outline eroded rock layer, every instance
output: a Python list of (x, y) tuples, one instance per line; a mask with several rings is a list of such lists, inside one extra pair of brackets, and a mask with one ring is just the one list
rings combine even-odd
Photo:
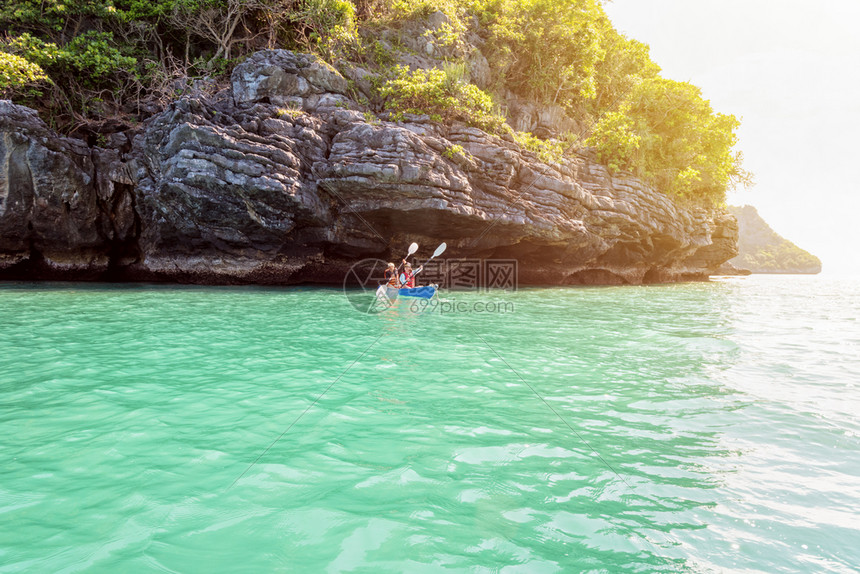
[(557, 164), (545, 164), (513, 142), (463, 125), (442, 126), (420, 116), (397, 121), (377, 117), (348, 97), (347, 82), (337, 71), (313, 56), (278, 50), (257, 53), (234, 70), (231, 88), (211, 97), (183, 98), (133, 132), (113, 134), (102, 148), (53, 134), (32, 110), (0, 101), (0, 277), (161, 280), (215, 283), (264, 283), (341, 282), (353, 261), (367, 257), (398, 259), (412, 240), (430, 248), (446, 240), (448, 258), (516, 259), (520, 284), (632, 284), (702, 278), (737, 253), (737, 223), (726, 212), (682, 208), (631, 176), (611, 175), (604, 166), (583, 155)]

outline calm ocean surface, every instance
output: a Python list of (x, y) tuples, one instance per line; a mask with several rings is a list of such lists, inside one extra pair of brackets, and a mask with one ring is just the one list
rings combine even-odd
[[(860, 547), (860, 280), (822, 277), (756, 276), (670, 286), (528, 289), (514, 293), (448, 294), (443, 305), (414, 314), (405, 300), (378, 316), (358, 313), (338, 289), (199, 288), (131, 285), (0, 284), (0, 572), (660, 572), (859, 572)], [(480, 312), (490, 302), (507, 312)]]

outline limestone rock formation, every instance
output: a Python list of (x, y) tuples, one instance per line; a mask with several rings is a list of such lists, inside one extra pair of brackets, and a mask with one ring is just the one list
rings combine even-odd
[(131, 183), (115, 152), (89, 147), (80, 140), (57, 137), (32, 110), (0, 100), (0, 270), (10, 269), (25, 263), (39, 263), (39, 270), (52, 270), (58, 273), (71, 272), (85, 276), (107, 271), (110, 251), (134, 235), (133, 197), (126, 185)]
[(735, 218), (725, 212), (683, 208), (630, 175), (614, 175), (588, 155), (574, 156), (559, 164), (546, 164), (514, 142), (463, 125), (443, 126), (417, 115), (398, 122), (376, 117), (348, 96), (346, 78), (314, 56), (277, 50), (257, 53), (234, 69), (231, 88), (212, 96), (181, 99), (131, 133), (115, 134), (104, 149), (54, 135), (31, 110), (5, 102), (0, 108), (0, 277), (95, 278), (237, 283), (340, 282), (354, 260), (366, 257), (398, 258), (411, 240), (432, 247), (445, 240), (450, 247), (445, 257), (517, 259), (520, 284), (632, 284), (702, 278), (736, 254), (738, 231)]

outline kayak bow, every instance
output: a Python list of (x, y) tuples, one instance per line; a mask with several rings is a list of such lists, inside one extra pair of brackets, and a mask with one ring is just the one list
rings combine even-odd
[(437, 286), (433, 285), (424, 286), (412, 288), (395, 288), (383, 285), (377, 291), (377, 297), (385, 297), (391, 301), (395, 300), (398, 296), (427, 299), (431, 299), (437, 292)]

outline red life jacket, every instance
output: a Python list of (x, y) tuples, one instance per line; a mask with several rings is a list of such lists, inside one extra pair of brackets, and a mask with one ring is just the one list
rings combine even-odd
[(405, 270), (404, 275), (406, 280), (403, 286), (409, 288), (414, 288), (415, 283), (414, 272)]

